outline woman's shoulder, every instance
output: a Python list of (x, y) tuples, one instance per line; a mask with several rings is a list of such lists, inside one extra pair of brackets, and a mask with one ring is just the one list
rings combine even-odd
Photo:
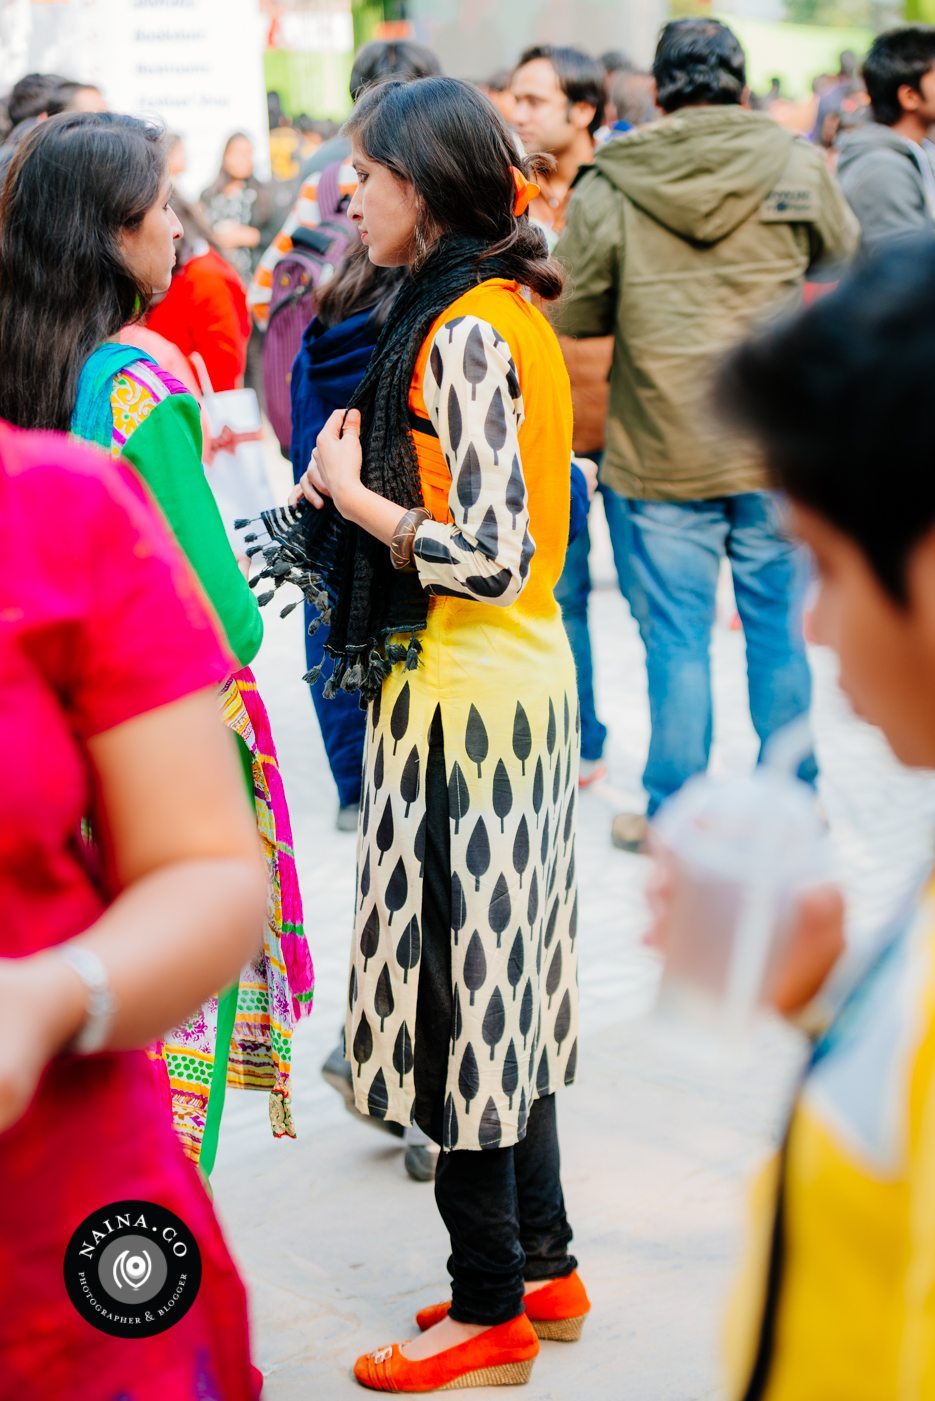
[(175, 407), (183, 408), (187, 400), (197, 415), (197, 404), (188, 389), (173, 375), (149, 359), (142, 357), (122, 368), (113, 378), (110, 397), (114, 426), (114, 453), (119, 454), (133, 435), (161, 405), (170, 401)]
[(496, 325), (498, 321), (511, 322), (527, 303), (518, 282), (498, 278), (485, 280), (461, 294), (443, 313), (439, 323), (446, 325), (465, 317), (470, 317)]
[(446, 331), (448, 342), (458, 337), (458, 328), (467, 324), (467, 330), (460, 330), (461, 339), (476, 327), (479, 335), (493, 343), (506, 342), (517, 365), (526, 352), (540, 354), (542, 350), (543, 329), (548, 329), (547, 321), (529, 299), (517, 282), (503, 279), (490, 279), (468, 290), (445, 310), (432, 329), (430, 339), (442, 344), (441, 332)]

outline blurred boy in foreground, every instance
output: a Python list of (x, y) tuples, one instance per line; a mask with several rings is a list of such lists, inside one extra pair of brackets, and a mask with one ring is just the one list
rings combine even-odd
[[(813, 1049), (778, 1161), (758, 1185), (758, 1227), (731, 1317), (731, 1401), (917, 1401), (935, 1396), (935, 886), (931, 877), (900, 926), (881, 939)], [(857, 712), (882, 730), (898, 758), (912, 767), (935, 768), (935, 402), (930, 383), (935, 350), (935, 250), (930, 246), (895, 250), (862, 270), (811, 310), (736, 351), (722, 375), (721, 394), (731, 413), (759, 439), (774, 485), (788, 496), (791, 529), (814, 553), (821, 591), (814, 616), (816, 639), (836, 650), (841, 684)], [(771, 1001), (788, 1016), (809, 1010), (843, 946), (843, 909), (838, 893), (827, 889), (808, 897)], [(662, 891), (653, 939), (664, 943), (667, 907)]]

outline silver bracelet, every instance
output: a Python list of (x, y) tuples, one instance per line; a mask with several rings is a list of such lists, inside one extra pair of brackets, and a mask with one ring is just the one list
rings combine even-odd
[(89, 948), (67, 943), (49, 950), (68, 964), (81, 980), (86, 990), (86, 1014), (81, 1029), (64, 1049), (68, 1053), (88, 1055), (98, 1052), (106, 1045), (117, 1006), (106, 968), (99, 956)]

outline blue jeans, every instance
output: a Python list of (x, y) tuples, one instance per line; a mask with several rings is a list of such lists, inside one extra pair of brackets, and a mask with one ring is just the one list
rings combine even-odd
[[(802, 551), (783, 534), (775, 497), (763, 491), (705, 500), (669, 502), (630, 499), (622, 502), (629, 533), (627, 564), (628, 599), (646, 650), (651, 729), (649, 753), (643, 778), (650, 816), (692, 776), (707, 768), (712, 738), (710, 644), (720, 563), (725, 553), (730, 563), (737, 606), (745, 635), (750, 715), (760, 743), (760, 758), (772, 734), (810, 710), (811, 682), (802, 629), (806, 568)], [(814, 784), (818, 767), (812, 754), (799, 767), (799, 778)]]
[[(322, 677), (310, 690), (328, 761), (338, 791), (339, 805), (344, 806), (360, 802), (361, 793), (363, 756), (367, 714), (360, 708), (358, 694), (338, 690), (331, 700), (325, 700), (322, 693), (325, 678), (331, 673), (331, 662), (326, 660)], [(326, 656), (324, 646), (328, 636), (328, 627), (322, 626), (312, 636), (306, 635), (306, 656), (309, 670), (322, 663)], [(306, 626), (318, 613), (305, 603)]]
[[(563, 571), (555, 590), (555, 596), (561, 608), (564, 625), (575, 661), (581, 722), (581, 758), (587, 761), (596, 761), (602, 757), (608, 731), (597, 716), (594, 695), (593, 664), (588, 619), (588, 605), (591, 588), (589, 562), (590, 536), (587, 524), (568, 548)], [(602, 484), (599, 488), (603, 501), (620, 587), (626, 596), (625, 573), (628, 528), (625, 499)]]

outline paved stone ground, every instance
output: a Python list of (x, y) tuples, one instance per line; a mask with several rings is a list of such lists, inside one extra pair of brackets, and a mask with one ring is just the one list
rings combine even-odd
[[(611, 728), (608, 783), (582, 797), (578, 840), (582, 906), (581, 972), (582, 1034), (579, 1083), (560, 1097), (566, 1194), (578, 1256), (595, 1307), (579, 1345), (545, 1344), (525, 1394), (532, 1401), (707, 1401), (718, 1396), (717, 1333), (741, 1232), (745, 1180), (777, 1132), (804, 1048), (786, 1028), (765, 1023), (738, 1064), (704, 1065), (668, 1043), (650, 1017), (658, 969), (643, 947), (645, 860), (612, 850), (608, 822), (615, 809), (637, 802), (648, 727), (642, 652), (628, 610), (616, 590), (603, 525), (595, 521), (596, 590), (592, 607), (600, 708)], [(352, 1120), (317, 1073), (342, 1020), (352, 899), (354, 840), (334, 832), (335, 798), (302, 674), (301, 612), (281, 623), (273, 616), (256, 670), (271, 714), (292, 809), (306, 911), (318, 977), (315, 1012), (295, 1039), (295, 1104), (299, 1141), (275, 1143), (268, 1132), (262, 1096), (230, 1094), (214, 1181), (217, 1205), (251, 1289), (257, 1353), (270, 1401), (361, 1396), (348, 1370), (358, 1352), (411, 1335), (414, 1308), (445, 1296), (447, 1251), (430, 1187), (409, 1181), (392, 1139)], [(935, 779), (899, 770), (877, 734), (851, 716), (834, 683), (834, 658), (816, 650), (816, 722), (823, 789), (857, 938), (865, 937), (929, 857), (935, 825)], [(753, 762), (755, 742), (746, 712), (742, 637), (723, 623), (714, 640), (717, 717), (715, 767), (734, 770)]]

